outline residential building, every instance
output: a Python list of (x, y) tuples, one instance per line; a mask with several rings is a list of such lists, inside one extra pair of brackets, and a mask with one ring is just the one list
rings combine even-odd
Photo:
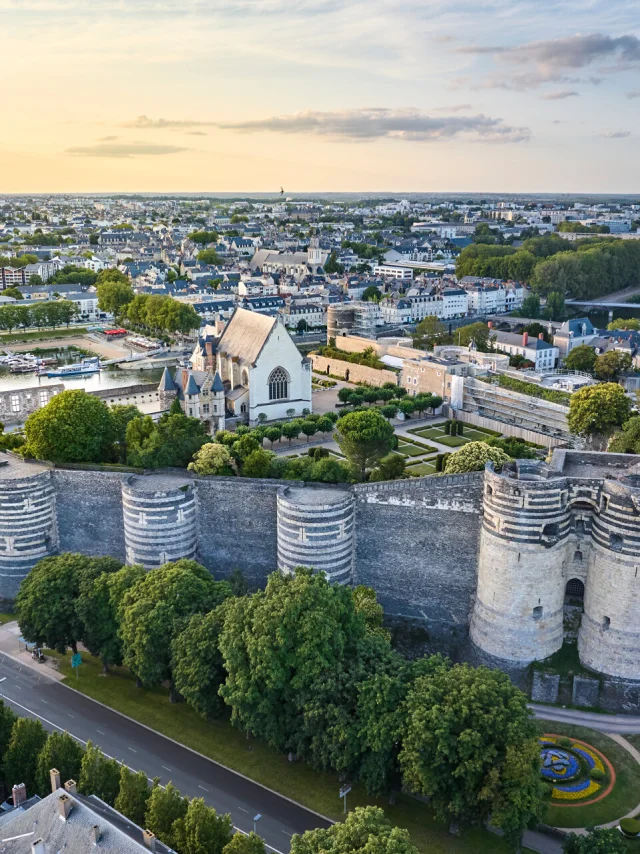
[(526, 331), (521, 335), (514, 333), (491, 330), (491, 335), (495, 348), (512, 356), (520, 355), (533, 363), (536, 371), (549, 371), (557, 366), (559, 359), (559, 350), (557, 346), (550, 344), (543, 340), (542, 332), (538, 338), (530, 337)]

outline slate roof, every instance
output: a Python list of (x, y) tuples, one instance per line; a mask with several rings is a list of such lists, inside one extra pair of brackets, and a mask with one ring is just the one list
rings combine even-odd
[(245, 363), (254, 364), (271, 332), (277, 322), (276, 318), (241, 308), (237, 308), (225, 328), (218, 343), (218, 352), (239, 359)]
[(177, 387), (173, 380), (169, 371), (167, 367), (165, 367), (163, 373), (160, 383), (158, 387), (158, 391), (173, 391), (177, 390)]
[(224, 386), (220, 376), (219, 372), (216, 371), (212, 385), (211, 389), (213, 392), (217, 392), (224, 391)]

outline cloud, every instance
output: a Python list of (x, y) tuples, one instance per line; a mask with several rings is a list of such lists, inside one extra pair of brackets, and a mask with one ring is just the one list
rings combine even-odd
[(631, 131), (625, 130), (605, 130), (599, 135), (605, 138), (612, 139), (617, 139), (626, 138), (631, 136)]
[(186, 131), (187, 135), (196, 136), (206, 137), (208, 134), (204, 132), (200, 131)]
[(626, 93), (626, 97), (629, 99), (635, 99), (640, 98), (640, 89), (636, 90), (633, 90)]
[(472, 109), (472, 105), (468, 103), (464, 103), (458, 104), (451, 105), (444, 107), (434, 108), (433, 111), (436, 112), (451, 112), (455, 113)]
[(118, 139), (120, 137), (111, 135), (109, 136), (102, 137), (97, 141), (102, 142), (112, 142)]
[(597, 85), (602, 78), (592, 76), (582, 80), (578, 77), (568, 77), (566, 73), (575, 73), (590, 66), (595, 62), (604, 63), (598, 72), (611, 73), (638, 67), (640, 63), (640, 39), (630, 33), (616, 37), (598, 33), (580, 34), (558, 39), (535, 41), (508, 47), (490, 47), (470, 45), (457, 48), (456, 53), (485, 55), (491, 53), (499, 63), (508, 63), (515, 66), (528, 66), (527, 71), (506, 74), (502, 73), (489, 77), (481, 84), (481, 88), (494, 88), (517, 89), (533, 88), (547, 82), (587, 82)]
[(102, 142), (98, 144), (73, 147), (66, 149), (65, 153), (73, 156), (84, 157), (119, 158), (129, 158), (150, 155), (154, 156), (178, 153), (191, 150), (183, 147), (170, 145), (158, 145), (151, 143), (138, 142), (126, 143)]
[(561, 100), (579, 95), (578, 91), (572, 90), (557, 90), (559, 91), (550, 92), (540, 96), (541, 99), (550, 101), (557, 100)]
[(396, 110), (384, 108), (364, 108), (332, 112), (307, 111), (294, 114), (274, 116), (263, 119), (218, 124), (220, 128), (250, 133), (264, 131), (288, 134), (310, 134), (346, 140), (367, 141), (378, 139), (392, 139), (408, 141), (434, 141), (459, 137), (474, 140), (517, 142), (528, 140), (530, 136), (529, 128), (505, 126), (502, 119), (488, 117), (481, 114), (469, 117), (453, 116), (431, 116), (417, 110)]
[(163, 118), (152, 119), (145, 115), (140, 115), (135, 120), (122, 124), (123, 128), (145, 129), (182, 129), (205, 126), (210, 126), (214, 123), (189, 120), (167, 120)]

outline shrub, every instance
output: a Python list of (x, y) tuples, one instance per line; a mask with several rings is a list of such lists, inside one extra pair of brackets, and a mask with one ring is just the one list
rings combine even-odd
[(462, 437), (463, 433), (463, 423), (458, 421), (457, 424), (457, 435)]
[(635, 837), (640, 835), (640, 821), (636, 819), (632, 818), (624, 818), (620, 820), (620, 827), (623, 832), (626, 836)]
[(558, 739), (558, 744), (563, 747), (568, 748), (570, 748), (572, 743), (571, 739), (567, 737), (562, 737)]
[(590, 770), (590, 778), (595, 781), (603, 781), (606, 777), (606, 772), (598, 768), (594, 768)]
[(447, 420), (444, 424), (444, 434), (446, 435), (450, 435), (451, 427), (451, 420)]

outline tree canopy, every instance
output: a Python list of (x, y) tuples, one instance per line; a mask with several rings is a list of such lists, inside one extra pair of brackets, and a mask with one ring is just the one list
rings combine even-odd
[(337, 822), (327, 829), (321, 828), (308, 831), (301, 835), (295, 834), (291, 840), (291, 854), (374, 854), (418, 854), (418, 850), (412, 842), (408, 831), (391, 825), (384, 813), (378, 806), (358, 807), (349, 813), (344, 822)]
[(603, 450), (614, 430), (628, 420), (631, 408), (631, 402), (621, 387), (615, 383), (603, 383), (584, 387), (571, 395), (568, 418), (568, 426), (572, 433), (584, 436), (592, 447), (597, 450)]
[(373, 467), (376, 462), (391, 450), (394, 430), (382, 414), (374, 410), (349, 413), (339, 420), (335, 430), (335, 437), (340, 447), (357, 474), (360, 480), (365, 480), (367, 470)]
[(80, 389), (63, 391), (52, 398), (47, 405), (31, 413), (25, 422), (26, 451), (29, 455), (39, 459), (57, 462), (98, 462), (103, 460), (113, 437), (113, 427), (108, 405), (95, 396)]
[(485, 442), (469, 442), (448, 457), (445, 470), (445, 474), (456, 474), (484, 470), (485, 465), (490, 459), (499, 470), (510, 458), (501, 448), (489, 445)]

